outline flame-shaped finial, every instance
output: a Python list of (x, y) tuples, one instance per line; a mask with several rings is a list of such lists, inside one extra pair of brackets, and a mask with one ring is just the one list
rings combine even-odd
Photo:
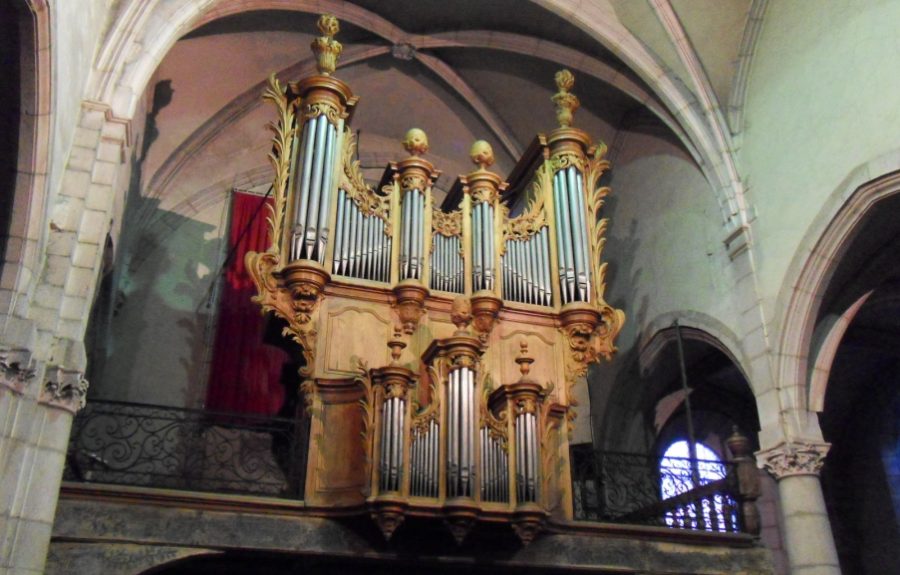
[(311, 47), (317, 59), (317, 69), (320, 74), (328, 76), (334, 73), (338, 59), (342, 52), (342, 46), (340, 42), (334, 40), (334, 36), (339, 32), (339, 22), (335, 16), (328, 14), (322, 14), (317, 23), (318, 30), (323, 35), (313, 40)]
[(495, 161), (495, 158), (493, 150), (490, 144), (484, 140), (476, 140), (470, 149), (470, 157), (473, 163), (479, 166), (480, 169), (484, 170), (493, 165)]
[(528, 353), (528, 345), (526, 340), (522, 339), (520, 342), (520, 351), (515, 360), (519, 367), (521, 375), (520, 381), (528, 380), (532, 362), (534, 362), (534, 358), (530, 357)]
[(572, 126), (574, 112), (580, 107), (580, 100), (573, 94), (570, 91), (574, 85), (574, 76), (568, 69), (559, 70), (555, 75), (555, 81), (558, 91), (551, 99), (556, 105), (556, 114), (559, 125), (564, 128)]
[(429, 146), (427, 135), (422, 129), (416, 128), (411, 128), (405, 135), (402, 144), (404, 148), (409, 153), (414, 156), (419, 156), (428, 152)]

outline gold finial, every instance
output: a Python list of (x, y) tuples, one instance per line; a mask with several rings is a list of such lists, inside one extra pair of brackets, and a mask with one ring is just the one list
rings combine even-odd
[(470, 159), (483, 170), (494, 164), (495, 160), (494, 154), (491, 145), (486, 141), (482, 140), (478, 140), (472, 144), (470, 151)]
[(402, 331), (400, 327), (394, 327), (393, 338), (388, 342), (388, 346), (391, 350), (392, 361), (391, 365), (399, 365), (399, 360), (403, 350), (407, 345), (402, 338)]
[(531, 369), (531, 365), (534, 361), (534, 359), (528, 355), (528, 345), (526, 340), (522, 339), (520, 342), (520, 352), (515, 360), (519, 365), (519, 367), (522, 377), (519, 379), (524, 380), (528, 379), (528, 375)]
[(313, 40), (311, 47), (317, 59), (317, 69), (320, 74), (328, 76), (334, 73), (338, 59), (342, 52), (342, 45), (333, 38), (339, 31), (339, 22), (335, 16), (328, 14), (322, 14), (318, 20), (317, 25), (319, 32), (323, 35)]
[(559, 91), (551, 98), (556, 105), (556, 114), (559, 125), (564, 128), (571, 126), (573, 119), (573, 115), (580, 105), (578, 98), (569, 92), (574, 85), (574, 76), (568, 69), (559, 70), (555, 75), (555, 82)]
[(414, 156), (419, 156), (428, 152), (429, 148), (428, 139), (426, 133), (422, 130), (418, 128), (411, 128), (406, 134), (402, 143), (407, 152)]

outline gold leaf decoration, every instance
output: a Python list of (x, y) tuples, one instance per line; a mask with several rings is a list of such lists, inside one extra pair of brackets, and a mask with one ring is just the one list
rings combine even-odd
[(278, 110), (279, 118), (277, 122), (271, 122), (266, 126), (274, 133), (273, 142), (273, 151), (267, 154), (275, 172), (275, 178), (273, 184), (273, 202), (268, 207), (269, 215), (267, 219), (270, 233), (270, 243), (269, 251), (280, 254), (286, 208), (287, 194), (287, 187), (289, 178), (293, 141), (296, 130), (294, 123), (294, 106), (289, 103), (284, 89), (273, 73), (269, 77), (267, 87), (264, 92), (263, 99), (274, 103)]

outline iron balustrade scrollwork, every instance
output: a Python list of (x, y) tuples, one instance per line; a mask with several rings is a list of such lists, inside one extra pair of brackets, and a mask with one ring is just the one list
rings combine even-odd
[(574, 516), (575, 520), (648, 525), (703, 531), (726, 532), (743, 532), (740, 491), (734, 463), (725, 461), (707, 461), (668, 457), (664, 458), (632, 453), (604, 452), (573, 448), (572, 453), (572, 469)]
[(307, 417), (287, 418), (217, 412), (124, 402), (93, 400), (74, 419), (68, 451), (64, 479), (68, 481), (124, 485), (194, 491), (253, 495), (297, 499), (303, 498), (308, 445), (309, 422)]

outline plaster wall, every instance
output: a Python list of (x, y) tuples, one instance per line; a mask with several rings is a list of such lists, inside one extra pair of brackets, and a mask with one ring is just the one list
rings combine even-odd
[[(594, 428), (598, 447), (616, 450), (642, 450), (646, 431), (639, 417), (626, 405), (609, 406), (641, 395), (641, 376), (638, 372), (637, 359), (641, 344), (647, 340), (661, 317), (712, 318), (723, 326), (735, 325), (737, 319), (731, 298), (732, 282), (726, 271), (727, 255), (719, 242), (720, 231), (716, 223), (717, 204), (709, 184), (689, 157), (656, 126), (628, 132), (615, 156), (607, 185), (613, 188), (604, 208), (604, 216), (610, 219), (603, 259), (609, 263), (607, 278), (607, 302), (626, 311), (627, 320), (617, 343), (619, 350), (613, 361), (591, 369), (589, 377)], [(621, 418), (620, 422), (636, 417), (626, 426), (610, 431), (606, 415), (614, 412), (631, 415)], [(626, 437), (633, 443), (622, 444)]]
[(900, 92), (900, 78), (894, 66), (900, 56), (900, 46), (897, 42), (896, 22), (900, 21), (900, 3), (888, 1), (851, 0), (816, 4), (814, 13), (806, 2), (773, 2), (769, 5), (752, 66), (745, 111), (746, 126), (740, 158), (751, 201), (759, 215), (754, 225), (760, 290), (768, 316), (774, 309), (774, 302), (786, 278), (791, 261), (824, 202), (858, 166), (880, 159), (886, 169), (869, 175), (873, 177), (900, 167), (900, 109), (896, 95)]

